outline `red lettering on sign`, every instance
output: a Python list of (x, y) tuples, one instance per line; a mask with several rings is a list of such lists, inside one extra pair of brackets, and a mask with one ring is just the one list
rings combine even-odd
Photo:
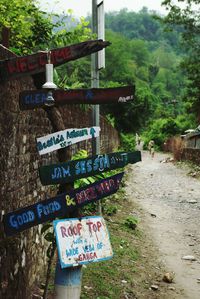
[(71, 236), (73, 235), (73, 228), (70, 226), (68, 229), (68, 235)]
[(83, 254), (85, 253), (79, 255), (78, 257), (78, 261), (92, 260), (93, 259), (97, 258), (97, 256), (96, 252), (89, 252), (91, 253), (87, 253)]
[(104, 192), (103, 187), (102, 189), (102, 184), (100, 184), (96, 186), (97, 191), (101, 194), (105, 193)]
[(115, 185), (115, 181), (113, 179), (109, 179), (109, 183), (110, 187), (113, 187), (114, 189)]
[[(11, 73), (24, 73), (28, 71), (31, 71), (39, 67), (38, 66), (38, 65), (36, 61), (35, 61), (31, 58), (26, 57), (22, 57), (17, 60), (13, 61), (9, 61), (7, 62), (8, 72)], [(45, 63), (46, 62), (40, 64), (43, 66)]]
[(100, 229), (102, 225), (102, 224), (99, 220), (97, 223), (97, 228), (99, 232), (100, 230)]
[(40, 66), (44, 66), (47, 62), (47, 54), (41, 53), (39, 55), (38, 61)]
[(110, 187), (108, 181), (106, 181), (101, 184), (104, 186), (104, 190), (108, 192), (110, 191)]
[(97, 197), (96, 193), (95, 192), (95, 188), (93, 187), (89, 187), (91, 188), (87, 188), (87, 189), (82, 191), (78, 193), (76, 193), (76, 199), (78, 203), (79, 204), (83, 203), (87, 201), (89, 201), (93, 199), (96, 199)]
[(66, 230), (66, 228), (62, 226), (59, 228), (61, 229), (61, 233), (63, 238), (66, 237), (67, 237)]
[(77, 229), (79, 236), (81, 233), (80, 232), (82, 228), (82, 225), (83, 224), (79, 223), (77, 225)]
[(34, 60), (28, 60), (28, 70), (31, 70), (29, 71), (36, 69), (38, 66), (37, 62)]
[(18, 60), (18, 61), (20, 72), (26, 72), (27, 70), (27, 58), (24, 57)]
[(90, 233), (92, 233), (92, 231), (95, 232), (100, 231), (100, 229), (102, 225), (100, 221), (97, 221), (97, 223), (93, 223), (92, 221), (89, 221), (85, 223), (88, 225)]
[(71, 53), (70, 48), (64, 48), (56, 50), (51, 53), (51, 63), (54, 64), (61, 62), (70, 58), (71, 57)]
[(83, 192), (78, 192), (80, 193), (76, 193), (76, 197), (78, 204), (80, 204), (85, 201), (85, 197)]
[(81, 233), (82, 225), (83, 224), (79, 223), (76, 225), (72, 226), (72, 225), (67, 228), (63, 226), (60, 227), (62, 237), (65, 238), (63, 237), (68, 237), (68, 236), (70, 237), (76, 235), (74, 236), (82, 234)]
[(94, 187), (91, 187), (87, 189), (86, 188), (85, 193), (86, 199), (89, 200), (95, 199), (97, 197), (95, 191)]
[(67, 59), (71, 58), (72, 54), (71, 56), (71, 49), (69, 48), (64, 48), (64, 58)]
[(16, 60), (15, 62), (13, 61), (9, 61), (7, 62), (8, 72), (11, 73), (18, 72), (17, 65), (16, 64)]

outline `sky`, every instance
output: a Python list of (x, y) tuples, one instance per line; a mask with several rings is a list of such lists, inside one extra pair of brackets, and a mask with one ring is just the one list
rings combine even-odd
[[(65, 12), (69, 9), (73, 9), (73, 15), (79, 17), (83, 16), (85, 17), (89, 14), (91, 14), (92, 6), (92, 0), (56, 0), (58, 1), (52, 0), (39, 0), (42, 9), (49, 12), (62, 13), (63, 11)], [(127, 8), (129, 12), (130, 11), (134, 11), (137, 12), (142, 9), (142, 7), (146, 6), (149, 10), (154, 10), (160, 13), (161, 14), (166, 14), (166, 12), (165, 8), (161, 6), (161, 0), (104, 0), (104, 6), (105, 12), (116, 11), (118, 11), (123, 8)], [(102, 1), (100, 0), (96, 0), (98, 1), (98, 3)]]

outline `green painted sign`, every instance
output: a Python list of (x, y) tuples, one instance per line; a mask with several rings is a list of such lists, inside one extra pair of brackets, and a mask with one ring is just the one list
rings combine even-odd
[(87, 158), (71, 161), (63, 163), (49, 165), (40, 167), (39, 172), (41, 182), (43, 185), (62, 184), (68, 182), (72, 182), (78, 179), (99, 174), (107, 171), (112, 170), (126, 166), (129, 163), (133, 164), (137, 162), (141, 161), (141, 151), (136, 151), (134, 152), (123, 152), (111, 153), (102, 155), (98, 155)]

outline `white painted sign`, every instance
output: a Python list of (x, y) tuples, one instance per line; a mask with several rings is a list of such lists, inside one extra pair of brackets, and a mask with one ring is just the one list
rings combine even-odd
[(54, 228), (56, 236), (56, 239), (61, 268), (69, 267), (105, 260), (112, 258), (113, 254), (112, 248), (110, 243), (109, 234), (106, 226), (105, 221), (102, 217), (98, 216), (93, 216), (91, 217), (86, 217), (79, 219), (74, 218), (72, 219), (67, 219), (57, 220), (53, 221)]
[(89, 128), (78, 128), (68, 129), (51, 134), (38, 138), (36, 138), (37, 142), (37, 148), (39, 152), (40, 155), (42, 155), (71, 145), (91, 138), (95, 138), (99, 136), (100, 128), (101, 127), (91, 127)]

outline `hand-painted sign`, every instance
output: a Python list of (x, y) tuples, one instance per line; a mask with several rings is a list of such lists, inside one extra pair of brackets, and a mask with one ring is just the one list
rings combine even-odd
[(99, 181), (84, 187), (73, 190), (67, 193), (63, 193), (58, 195), (57, 196), (17, 210), (9, 213), (5, 215), (3, 220), (4, 224), (4, 229), (7, 236), (12, 235), (20, 232), (37, 225), (49, 221), (51, 221), (58, 217), (63, 217), (68, 212), (88, 204), (99, 200), (110, 195), (115, 193), (118, 189), (124, 173), (123, 172), (113, 176), (100, 180)]
[(89, 263), (93, 262), (97, 262), (105, 260), (112, 258), (113, 254), (112, 248), (110, 243), (109, 234), (106, 225), (105, 221), (102, 217), (98, 216), (91, 217), (86, 217), (79, 219), (74, 218), (70, 219), (55, 220), (53, 223), (56, 236), (56, 240), (57, 244), (60, 263), (62, 268), (70, 267)]
[(88, 128), (76, 128), (63, 130), (52, 134), (47, 135), (43, 137), (37, 138), (37, 148), (39, 152), (40, 155), (42, 155), (68, 146), (77, 143), (91, 138), (95, 138), (99, 136), (100, 128), (101, 127), (92, 127)]
[[(43, 51), (29, 55), (20, 57), (15, 57), (0, 61), (0, 82), (2, 82), (9, 79), (13, 79), (42, 72), (45, 71), (45, 66), (48, 62), (47, 53)], [(58, 66), (64, 63), (89, 55), (102, 49), (108, 46), (110, 43), (105, 41), (99, 40), (92, 40), (60, 48), (50, 50), (50, 58), (51, 62), (54, 66)]]
[(111, 170), (123, 167), (130, 163), (135, 163), (141, 161), (141, 151), (136, 151), (134, 152), (120, 152), (93, 156), (89, 158), (74, 160), (64, 163), (54, 164), (45, 166), (41, 166), (39, 169), (40, 178), (42, 185), (60, 184), (68, 182), (72, 182), (75, 180), (86, 177), (94, 175)]
[[(135, 86), (123, 86), (125, 87), (109, 88), (99, 88), (85, 89), (65, 90), (59, 89), (52, 91), (55, 102), (55, 106), (59, 106), (67, 104), (102, 104), (119, 103), (123, 103), (134, 100)], [(24, 91), (20, 93), (19, 101), (21, 110), (25, 110), (32, 109), (45, 106), (48, 91), (44, 89), (36, 90)]]

